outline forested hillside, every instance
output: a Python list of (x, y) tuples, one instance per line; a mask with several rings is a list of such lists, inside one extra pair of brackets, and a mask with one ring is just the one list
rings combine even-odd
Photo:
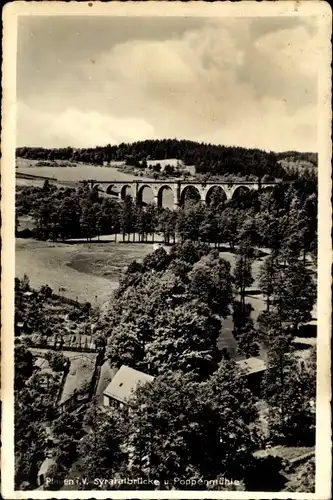
[(317, 154), (292, 152), (280, 153), (268, 152), (257, 149), (247, 149), (241, 147), (214, 145), (185, 140), (164, 139), (162, 140), (148, 140), (111, 146), (109, 145), (94, 148), (76, 149), (70, 147), (53, 149), (22, 147), (17, 149), (17, 156), (37, 160), (57, 160), (80, 161), (100, 165), (104, 162), (115, 161), (122, 161), (135, 166), (145, 168), (147, 159), (162, 160), (170, 158), (176, 158), (183, 161), (187, 165), (195, 165), (197, 174), (208, 174), (217, 175), (234, 174), (239, 176), (252, 175), (261, 177), (265, 175), (281, 178), (285, 178), (285, 170), (280, 163), (281, 160), (287, 161), (291, 160), (294, 165), (299, 160), (313, 167), (317, 166)]

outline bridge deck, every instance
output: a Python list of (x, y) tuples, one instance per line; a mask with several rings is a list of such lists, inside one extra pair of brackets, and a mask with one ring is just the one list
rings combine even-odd
[[(136, 179), (130, 180), (100, 180), (96, 179), (76, 180), (62, 180), (45, 176), (16, 172), (16, 177), (20, 178), (31, 179), (47, 180), (59, 183), (64, 183), (73, 185), (86, 183), (115, 185), (134, 184), (158, 185), (173, 184), (182, 185), (187, 184), (205, 186), (212, 185), (238, 186), (245, 185), (258, 185), (258, 181), (209, 181), (187, 180), (184, 179), (180, 180), (167, 179), (163, 180), (141, 180)], [(271, 181), (267, 182), (261, 182), (262, 185), (266, 186), (279, 184), (282, 181)]]
[[(81, 183), (90, 182), (88, 183), (105, 184), (153, 184), (157, 185), (166, 184), (176, 184), (207, 185), (238, 185), (236, 186), (245, 185), (257, 185), (259, 181), (203, 181), (181, 180), (177, 180), (167, 179), (158, 181), (154, 180), (148, 181), (133, 179), (135, 180), (125, 180), (121, 181), (117, 180), (102, 180), (88, 179), (90, 180), (78, 181)], [(276, 181), (274, 182), (263, 182), (262, 184), (266, 186), (269, 185), (277, 185), (282, 181)]]

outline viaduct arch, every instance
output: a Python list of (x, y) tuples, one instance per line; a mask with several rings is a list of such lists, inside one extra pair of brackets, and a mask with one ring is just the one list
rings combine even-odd
[(150, 188), (152, 193), (152, 202), (161, 208), (163, 205), (163, 196), (166, 191), (171, 191), (173, 196), (173, 209), (183, 206), (186, 194), (190, 191), (197, 193), (197, 199), (205, 204), (209, 203), (214, 191), (220, 192), (221, 199), (229, 200), (238, 195), (240, 191), (263, 190), (273, 189), (279, 182), (268, 182), (264, 183), (258, 182), (220, 182), (176, 181), (142, 181), (138, 180), (128, 181), (103, 181), (89, 180), (90, 187), (97, 186), (99, 190), (108, 194), (112, 194), (117, 195), (120, 199), (124, 199), (127, 194), (133, 197), (138, 203), (143, 203), (143, 193), (145, 188)]

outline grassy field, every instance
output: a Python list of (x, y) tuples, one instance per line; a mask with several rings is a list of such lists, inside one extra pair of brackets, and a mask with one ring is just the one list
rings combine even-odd
[(37, 288), (48, 283), (55, 293), (59, 293), (59, 288), (65, 288), (60, 293), (73, 299), (82, 302), (88, 301), (92, 303), (102, 305), (110, 296), (118, 284), (119, 277), (123, 269), (134, 259), (139, 260), (153, 250), (153, 244), (102, 243), (63, 244), (16, 238), (16, 277), (23, 277), (24, 273), (29, 275), (31, 287)]
[[(97, 305), (101, 306), (109, 300), (118, 283), (122, 272), (127, 265), (134, 260), (140, 261), (154, 249), (154, 244), (122, 243), (120, 237), (116, 243), (105, 236), (102, 241), (89, 243), (56, 243), (36, 241), (31, 239), (16, 239), (16, 276), (21, 277), (26, 273), (30, 279), (31, 286), (38, 288), (46, 283), (56, 292), (81, 302), (89, 301), (93, 306)], [(252, 317), (255, 321), (260, 313), (266, 306), (264, 298), (258, 289), (257, 279), (260, 267), (265, 259), (265, 253), (254, 262), (252, 270), (255, 281), (247, 291), (246, 301), (253, 306)], [(229, 261), (233, 270), (235, 263), (235, 255), (226, 250), (220, 253), (221, 257)], [(226, 318), (223, 322), (223, 331), (226, 336), (232, 329), (232, 318)], [(313, 323), (316, 323), (316, 305), (313, 312)], [(228, 340), (221, 337), (220, 341), (221, 345)], [(64, 289), (59, 293), (59, 287)]]
[[(16, 158), (16, 173), (37, 175), (57, 179), (61, 181), (79, 181), (92, 179), (102, 181), (108, 180), (113, 181), (131, 181), (135, 180), (146, 181), (150, 181), (153, 179), (143, 176), (137, 177), (132, 173), (128, 173), (111, 166), (98, 166), (90, 164), (64, 162), (68, 166), (61, 166), (62, 162), (53, 162), (55, 166), (37, 166), (38, 161), (21, 158)], [(36, 186), (41, 187), (44, 181), (36, 179), (26, 179), (16, 178), (16, 186)], [(173, 208), (173, 195), (171, 191), (167, 190), (163, 193), (163, 207)], [(143, 189), (142, 198), (143, 202), (150, 203), (153, 201), (153, 193), (151, 188), (147, 187)], [(134, 197), (134, 192), (128, 192)]]
[[(30, 239), (16, 239), (16, 276), (21, 277), (26, 273), (30, 277), (31, 287), (39, 287), (47, 283), (57, 294), (62, 289), (60, 293), (75, 300), (86, 301), (101, 305), (108, 299), (117, 285), (122, 272), (129, 263), (134, 260), (141, 260), (155, 248), (152, 243), (143, 244), (123, 243), (118, 237), (118, 242), (110, 241), (110, 237), (103, 237), (103, 241), (88, 243), (57, 243), (38, 241)], [(254, 308), (254, 316), (255, 318), (264, 307), (263, 297), (257, 294), (257, 286), (256, 281), (248, 293), (248, 300)], [(235, 261), (235, 257), (231, 252), (221, 252), (221, 256), (230, 262), (233, 268)], [(253, 274), (256, 279), (263, 258), (256, 260), (253, 266)]]
[[(37, 166), (38, 161), (20, 158), (16, 158), (16, 172), (55, 178), (64, 181), (75, 181), (92, 179), (101, 180), (110, 180), (129, 181), (134, 179), (141, 180), (152, 180), (144, 177), (136, 177), (132, 174), (129, 174), (118, 170), (114, 167), (110, 166), (98, 166), (91, 164), (75, 162), (76, 163), (65, 162), (66, 166), (62, 167), (60, 162), (53, 162), (55, 166)], [(69, 164), (72, 166), (67, 166)]]

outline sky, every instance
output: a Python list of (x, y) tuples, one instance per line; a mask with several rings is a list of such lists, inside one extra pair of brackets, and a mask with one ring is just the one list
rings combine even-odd
[(67, 147), (89, 147), (148, 139), (170, 138), (187, 139), (217, 144), (253, 147), (275, 151), (295, 150), (317, 152), (317, 92), (319, 53), (316, 19), (311, 17), (258, 18), (118, 17), (59, 16), (55, 17), (20, 16), (18, 26), (17, 72), (17, 146)]

